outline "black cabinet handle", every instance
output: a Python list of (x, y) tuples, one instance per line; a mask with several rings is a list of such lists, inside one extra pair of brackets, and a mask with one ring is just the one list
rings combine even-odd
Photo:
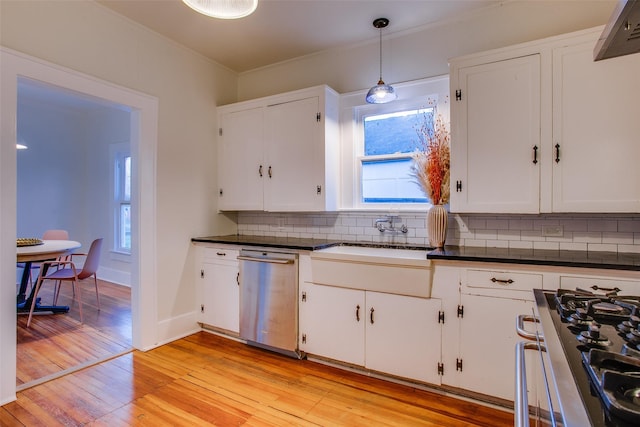
[(534, 156), (533, 160), (533, 164), (537, 164), (538, 163), (537, 156), (538, 152), (538, 148), (537, 145), (533, 147)]
[(514, 283), (514, 280), (510, 279), (498, 279), (494, 277), (490, 279), (493, 283), (506, 284), (510, 284)]
[(556, 153), (555, 162), (558, 163), (559, 163), (560, 159), (560, 145), (558, 144), (555, 145)]
[(263, 166), (261, 165), (259, 165), (259, 176), (262, 177), (263, 175)]
[(374, 324), (374, 309), (375, 308), (371, 307), (370, 312), (370, 323), (373, 324)]
[(269, 178), (272, 178), (272, 168), (270, 165), (268, 168), (268, 174)]
[(356, 319), (358, 323), (360, 320), (360, 315), (359, 313), (360, 307), (361, 306), (357, 305), (356, 310)]

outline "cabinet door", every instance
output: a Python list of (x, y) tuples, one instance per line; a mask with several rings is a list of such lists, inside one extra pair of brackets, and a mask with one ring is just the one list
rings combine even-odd
[(640, 169), (636, 166), (640, 155), (638, 140), (640, 133), (637, 95), (640, 91), (640, 55), (631, 55), (593, 62), (593, 42), (554, 50), (553, 61), (553, 143), (559, 150), (558, 156), (554, 152), (553, 181), (553, 211), (559, 212), (640, 212)]
[(301, 299), (299, 309), (300, 333), (299, 346), (301, 350), (307, 353), (361, 366), (365, 364), (364, 352), (365, 322), (365, 291), (303, 283), (301, 287)]
[[(465, 314), (460, 321), (460, 354), (461, 368), (452, 377), (458, 376), (459, 383), (453, 385), (469, 390), (512, 401), (514, 397), (515, 387), (515, 345), (521, 338), (517, 335), (515, 326), (517, 316), (521, 314), (532, 314), (534, 303), (530, 301), (462, 294), (461, 299)], [(528, 352), (527, 368), (529, 381), (528, 386), (531, 394), (530, 402), (535, 402), (536, 366), (535, 354)], [(457, 366), (454, 360), (444, 365)], [(443, 382), (452, 375), (444, 375)]]
[(238, 281), (239, 265), (237, 258), (237, 251), (209, 248), (205, 248), (204, 253), (204, 260), (200, 274), (202, 290), (202, 300), (200, 310), (202, 323), (227, 331), (239, 333), (239, 285)]
[(367, 368), (378, 371), (434, 384), (440, 384), (440, 378), (438, 374), (438, 364), (441, 360), (441, 327), (438, 321), (438, 313), (441, 307), (441, 301), (436, 299), (428, 299), (372, 292), (366, 292), (366, 341), (365, 364)]
[(324, 149), (322, 125), (318, 118), (319, 110), (319, 97), (311, 97), (304, 99), (270, 106), (266, 108), (265, 118), (267, 150), (265, 154), (267, 171), (265, 178), (265, 211), (315, 211), (324, 209), (323, 183), (324, 159)]
[(218, 192), (219, 210), (263, 210), (263, 183), (266, 170), (263, 161), (263, 142), (264, 138), (263, 127), (263, 108), (255, 108), (242, 111), (224, 113), (220, 115), (220, 130), (218, 157), (218, 175), (219, 187)]
[(457, 81), (461, 94), (461, 99), (452, 103), (451, 212), (464, 212), (539, 213), (540, 145), (540, 55), (531, 55), (507, 60), (459, 68), (456, 76), (452, 76), (453, 85)]

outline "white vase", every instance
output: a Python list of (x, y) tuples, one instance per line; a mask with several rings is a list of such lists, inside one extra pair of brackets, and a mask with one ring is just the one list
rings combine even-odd
[(436, 248), (444, 248), (446, 238), (448, 222), (448, 213), (443, 205), (433, 205), (429, 210), (427, 214), (427, 229), (429, 241), (429, 246)]

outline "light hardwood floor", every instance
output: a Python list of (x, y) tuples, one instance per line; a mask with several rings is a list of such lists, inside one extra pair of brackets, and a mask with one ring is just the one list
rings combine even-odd
[[(97, 309), (95, 291), (92, 279), (87, 279), (79, 283), (82, 287), (84, 322), (80, 323), (77, 303), (72, 300), (71, 287), (69, 283), (64, 284), (57, 304), (70, 306), (70, 311), (65, 314), (43, 314), (35, 316), (29, 329), (26, 325), (28, 314), (19, 314), (17, 321), (17, 384), (19, 388), (29, 384), (105, 358), (131, 349), (132, 343), (131, 302), (131, 293), (130, 288), (98, 280), (101, 299), (101, 311)], [(40, 293), (43, 304), (48, 305), (52, 300), (53, 282), (46, 281)]]
[[(198, 426), (205, 425), (238, 426), (513, 426), (512, 414), (459, 399), (381, 380), (304, 360), (298, 360), (259, 349), (205, 332), (200, 332), (147, 352), (133, 351), (20, 391), (17, 400), (0, 408), (0, 426)], [(79, 329), (79, 323), (72, 318), (78, 307), (72, 306), (69, 315), (41, 316), (35, 319), (33, 331), (21, 331), (21, 347), (39, 334), (52, 331), (59, 339), (33, 340), (43, 345), (40, 349), (33, 343), (32, 352), (50, 354), (52, 364), (66, 364), (68, 359), (78, 359), (113, 346), (101, 338), (76, 345), (77, 336), (69, 331)], [(86, 317), (85, 323), (93, 322), (103, 331), (131, 330), (126, 321), (120, 322), (116, 313), (127, 311), (113, 308), (113, 316), (106, 313), (105, 303), (109, 298), (103, 297), (103, 310)], [(88, 305), (95, 303), (95, 297), (87, 287), (83, 297)], [(19, 316), (18, 331), (26, 320)], [(42, 363), (34, 359), (30, 363)]]

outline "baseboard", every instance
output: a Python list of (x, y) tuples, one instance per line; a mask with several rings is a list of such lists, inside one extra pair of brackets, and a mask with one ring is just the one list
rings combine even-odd
[(131, 287), (131, 273), (106, 267), (101, 266), (98, 270), (97, 275), (98, 279), (125, 286)]

